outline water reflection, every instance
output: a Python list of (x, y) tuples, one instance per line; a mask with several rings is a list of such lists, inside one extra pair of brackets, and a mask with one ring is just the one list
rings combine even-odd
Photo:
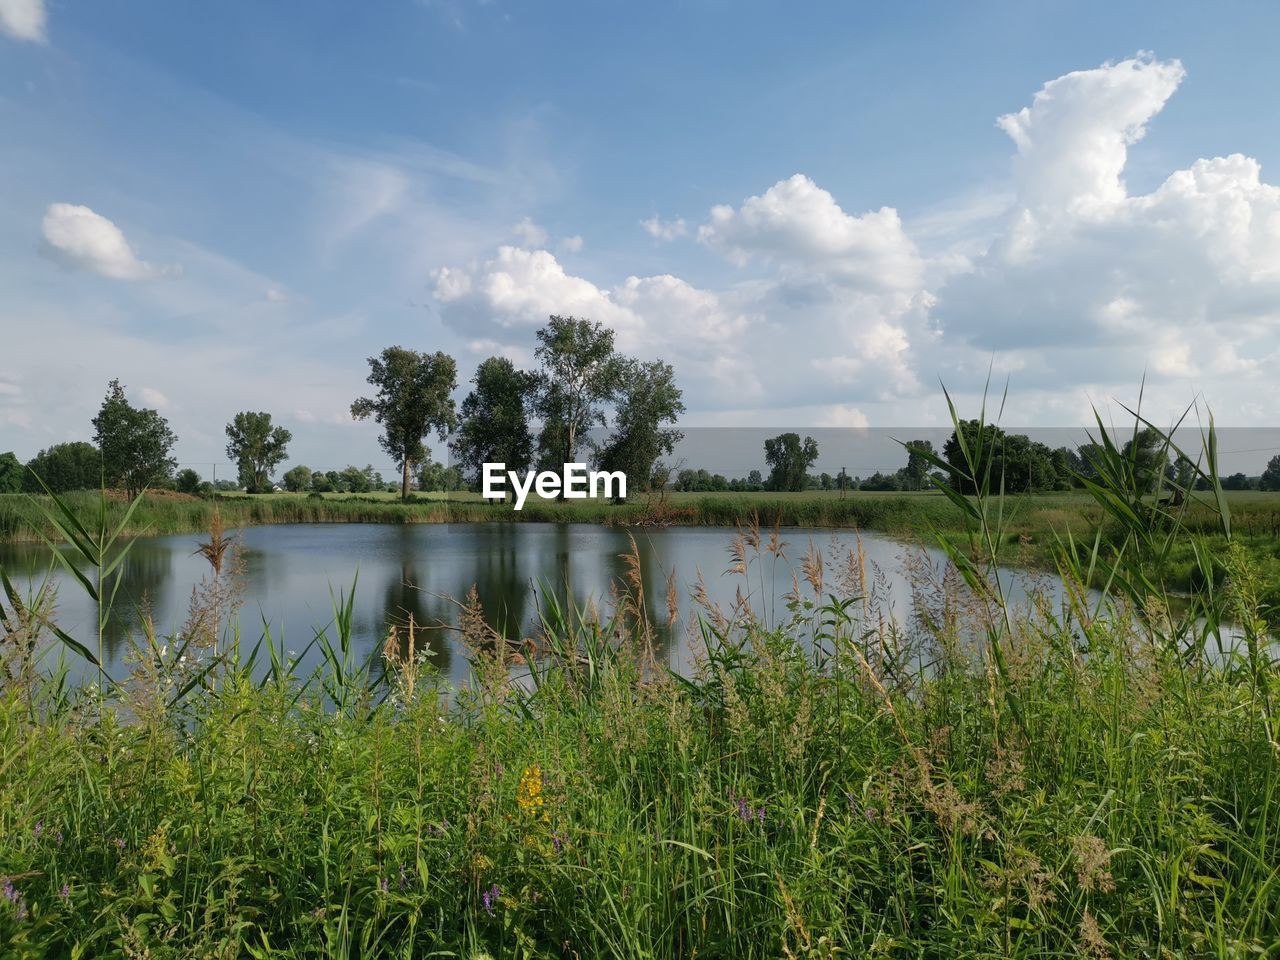
[[(474, 584), (487, 621), (513, 640), (530, 635), (536, 627), (539, 600), (551, 595), (564, 611), (590, 602), (607, 611), (610, 596), (629, 575), (631, 542), (626, 530), (586, 525), (526, 524), (447, 525), (312, 525), (253, 527), (240, 532), (243, 583), (242, 635), (252, 644), (266, 622), (286, 650), (300, 651), (333, 617), (331, 596), (355, 589), (354, 638), (361, 656), (381, 649), (393, 624), (401, 635), (411, 616), (416, 626), (458, 623), (459, 606)], [(644, 584), (645, 605), (659, 653), (677, 667), (688, 662), (687, 630), (698, 614), (689, 597), (700, 572), (711, 599), (729, 611), (742, 579), (725, 576), (731, 531), (715, 528), (669, 528), (635, 531), (635, 564)], [(117, 613), (107, 633), (106, 653), (110, 673), (120, 675), (129, 636), (137, 634), (140, 610), (149, 610), (162, 635), (181, 628), (193, 588), (209, 571), (206, 562), (193, 554), (201, 536), (188, 535), (139, 540), (124, 566)], [(789, 559), (768, 557), (752, 571), (748, 588), (757, 609), (778, 620), (810, 539), (819, 549), (846, 552), (859, 544), (889, 608), (908, 618), (914, 606), (905, 568), (912, 556), (936, 563), (939, 555), (885, 539), (849, 532), (784, 530)], [(94, 608), (76, 584), (62, 574), (58, 623), (79, 639), (94, 636)], [(451, 631), (428, 630), (431, 662), (454, 681), (464, 680), (468, 665)], [(0, 561), (17, 579), (38, 579), (47, 566), (47, 554), (39, 548), (0, 545)], [(667, 579), (674, 572), (680, 621), (668, 627)]]

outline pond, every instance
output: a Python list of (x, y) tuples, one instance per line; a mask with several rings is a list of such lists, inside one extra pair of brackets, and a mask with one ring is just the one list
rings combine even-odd
[[(243, 562), (240, 631), (246, 648), (262, 635), (264, 621), (286, 650), (301, 651), (333, 615), (331, 596), (355, 589), (353, 635), (361, 658), (382, 645), (392, 624), (404, 624), (411, 614), (418, 625), (458, 622), (458, 605), (474, 584), (488, 620), (511, 637), (528, 636), (537, 621), (539, 597), (544, 589), (607, 609), (611, 589), (625, 574), (630, 543), (626, 529), (582, 524), (485, 523), (428, 525), (320, 524), (249, 527), (237, 533)], [(905, 623), (912, 613), (911, 571), (937, 577), (945, 564), (941, 552), (849, 530), (783, 528), (783, 556), (767, 554), (752, 565), (748, 578), (727, 574), (734, 531), (722, 527), (670, 527), (634, 530), (649, 615), (657, 630), (660, 652), (676, 670), (687, 670), (691, 661), (690, 633), (700, 609), (690, 596), (701, 573), (708, 598), (729, 612), (740, 589), (769, 622), (782, 622), (794, 576), (804, 583), (801, 559), (811, 545), (826, 558), (826, 592), (837, 592), (837, 568), (860, 549), (883, 616)], [(143, 609), (149, 611), (159, 635), (171, 634), (185, 623), (193, 589), (210, 572), (207, 562), (195, 552), (203, 533), (137, 539), (122, 567), (123, 577), (104, 651), (109, 675), (122, 677), (131, 633), (136, 635)], [(78, 584), (56, 569), (58, 625), (92, 650), (96, 648), (94, 608)], [(21, 589), (37, 583), (49, 568), (48, 551), (40, 546), (0, 544), (0, 562)], [(469, 665), (451, 630), (430, 631), (431, 661), (455, 683), (465, 679)], [(1056, 598), (1062, 586), (1052, 576), (1009, 573), (1013, 597), (1023, 596), (1032, 585)], [(673, 575), (680, 618), (668, 626), (668, 576)], [(314, 649), (302, 664), (304, 668), (318, 660)]]

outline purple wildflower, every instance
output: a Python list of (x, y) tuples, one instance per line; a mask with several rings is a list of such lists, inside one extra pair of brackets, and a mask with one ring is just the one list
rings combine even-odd
[(59, 845), (63, 844), (64, 836), (60, 829), (55, 835), (56, 843)]
[(68, 884), (64, 882), (59, 891), (59, 896), (64, 900), (69, 899), (70, 893), (70, 889)]
[(404, 864), (401, 864), (399, 868), (399, 889), (403, 891), (408, 887), (408, 878), (406, 868)]
[(126, 848), (126, 841), (122, 838), (117, 837), (114, 842), (118, 849), (122, 851)]
[(38, 839), (42, 835), (44, 828), (42, 819), (36, 823), (33, 829), (34, 836)]
[(552, 841), (554, 849), (557, 854), (561, 851), (563, 844), (562, 838), (559, 836), (558, 832), (552, 832)]
[(765, 821), (765, 808), (761, 807), (755, 811), (758, 822), (763, 825)]
[(11, 878), (5, 876), (2, 888), (3, 896), (11, 903), (17, 903), (21, 898), (21, 894), (13, 884)]
[(494, 915), (494, 908), (500, 896), (500, 887), (495, 883), (487, 890), (482, 893), (482, 903), (485, 910), (490, 916)]
[(379, 881), (379, 888), (381, 893), (386, 894), (389, 888), (389, 882), (386, 877), (382, 877)]

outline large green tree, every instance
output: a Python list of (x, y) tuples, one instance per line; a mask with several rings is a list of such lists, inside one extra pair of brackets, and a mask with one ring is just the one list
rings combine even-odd
[(407, 499), (410, 489), (412, 468), (426, 458), (427, 452), (422, 440), (434, 430), (442, 441), (456, 425), (455, 405), (451, 395), (456, 386), (457, 369), (455, 360), (444, 352), (422, 353), (398, 346), (385, 348), (380, 356), (368, 358), (370, 373), (366, 381), (379, 390), (374, 398), (359, 398), (351, 404), (352, 417), (361, 420), (372, 417), (384, 427), (380, 444), (401, 468), (401, 497)]
[(292, 439), (290, 431), (281, 426), (273, 425), (271, 413), (246, 411), (238, 413), (226, 427), (227, 443), (226, 454), (237, 466), (240, 484), (250, 493), (263, 493), (270, 491), (275, 470), (287, 457), (287, 445)]
[(98, 414), (92, 421), (95, 431), (94, 438), (101, 453), (102, 475), (108, 487), (124, 488), (130, 498), (137, 496), (144, 488), (169, 480), (176, 465), (171, 453), (177, 438), (168, 425), (167, 420), (155, 410), (135, 407), (128, 401), (123, 387), (117, 379), (113, 379)]
[(798, 433), (788, 432), (766, 440), (764, 446), (766, 463), (772, 469), (767, 484), (771, 491), (801, 491), (805, 489), (808, 469), (818, 458), (818, 445), (812, 437), (806, 436), (802, 441)]
[(56, 493), (75, 490), (98, 489), (102, 483), (102, 458), (98, 448), (87, 442), (77, 441), (54, 445), (39, 452), (26, 466), (22, 480), (22, 490), (31, 493), (44, 492), (40, 480)]
[(517, 369), (508, 358), (492, 357), (481, 362), (473, 379), (474, 387), (462, 403), (459, 429), (452, 442), (452, 450), (458, 467), (473, 482), (477, 482), (484, 463), (505, 463), (507, 470), (526, 471), (533, 461), (533, 445), (528, 416), (538, 382), (538, 375)]
[(562, 464), (576, 462), (576, 455), (590, 428), (605, 425), (605, 405), (614, 398), (621, 382), (624, 363), (615, 350), (614, 332), (595, 321), (552, 315), (546, 326), (538, 331), (535, 354), (541, 365), (538, 396), (534, 409), (544, 424), (539, 444), (540, 461), (546, 469), (559, 469)]
[(1121, 453), (1132, 465), (1132, 475), (1137, 490), (1141, 492), (1152, 492), (1160, 483), (1167, 473), (1169, 462), (1168, 455), (1169, 445), (1164, 435), (1155, 427), (1146, 427), (1137, 431), (1134, 437), (1123, 445)]
[(23, 483), (24, 466), (13, 452), (0, 453), (0, 494), (9, 493), (17, 493), (21, 491)]
[(675, 383), (672, 366), (659, 360), (647, 362), (627, 360), (623, 364), (612, 433), (601, 452), (600, 463), (603, 469), (623, 471), (628, 479), (628, 487), (643, 490), (650, 489), (659, 459), (671, 453), (683, 437), (683, 432), (663, 426), (675, 423), (685, 410), (680, 389)]
[(908, 458), (907, 465), (897, 472), (901, 489), (917, 491), (929, 487), (929, 473), (933, 463), (930, 458), (936, 454), (931, 440), (911, 440), (904, 443)]

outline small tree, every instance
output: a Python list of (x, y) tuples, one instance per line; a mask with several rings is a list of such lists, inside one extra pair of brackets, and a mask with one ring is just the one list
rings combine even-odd
[(368, 358), (370, 373), (366, 381), (379, 389), (375, 398), (358, 398), (351, 406), (351, 414), (357, 421), (371, 417), (384, 426), (380, 444), (401, 468), (401, 497), (407, 498), (410, 491), (412, 467), (426, 459), (427, 451), (423, 444), (424, 438), (434, 430), (442, 441), (456, 425), (455, 405), (451, 395), (456, 386), (456, 361), (444, 352), (427, 354), (396, 346), (385, 348), (380, 356)]
[(178, 492), (190, 495), (198, 494), (202, 482), (199, 473), (191, 468), (184, 468), (175, 475), (175, 488)]
[(272, 488), (271, 478), (277, 466), (287, 458), (287, 445), (292, 438), (290, 431), (281, 426), (273, 426), (271, 414), (264, 412), (240, 412), (226, 427), (227, 442), (226, 455), (237, 464), (240, 483), (250, 493), (265, 493)]
[(766, 440), (764, 446), (766, 463), (772, 468), (768, 484), (769, 489), (779, 491), (804, 491), (807, 480), (807, 471), (818, 458), (818, 445), (812, 437), (806, 436), (802, 442), (798, 433), (788, 432)]
[(135, 407), (130, 404), (119, 381), (112, 379), (98, 415), (92, 421), (95, 431), (94, 439), (101, 453), (102, 475), (107, 486), (124, 488), (130, 498), (136, 497), (145, 488), (169, 479), (176, 464), (170, 453), (177, 439), (165, 419), (155, 410)]
[(899, 476), (901, 489), (916, 491), (924, 489), (930, 485), (928, 478), (930, 468), (932, 464), (930, 457), (936, 454), (933, 445), (930, 440), (914, 440), (903, 443), (908, 455), (907, 465), (899, 471)]
[(283, 482), (285, 487), (289, 492), (298, 493), (306, 491), (311, 487), (313, 477), (311, 468), (304, 465), (299, 465), (292, 468), (283, 475)]
[(22, 492), (22, 481), (24, 469), (22, 464), (13, 452), (0, 453), (0, 494)]

